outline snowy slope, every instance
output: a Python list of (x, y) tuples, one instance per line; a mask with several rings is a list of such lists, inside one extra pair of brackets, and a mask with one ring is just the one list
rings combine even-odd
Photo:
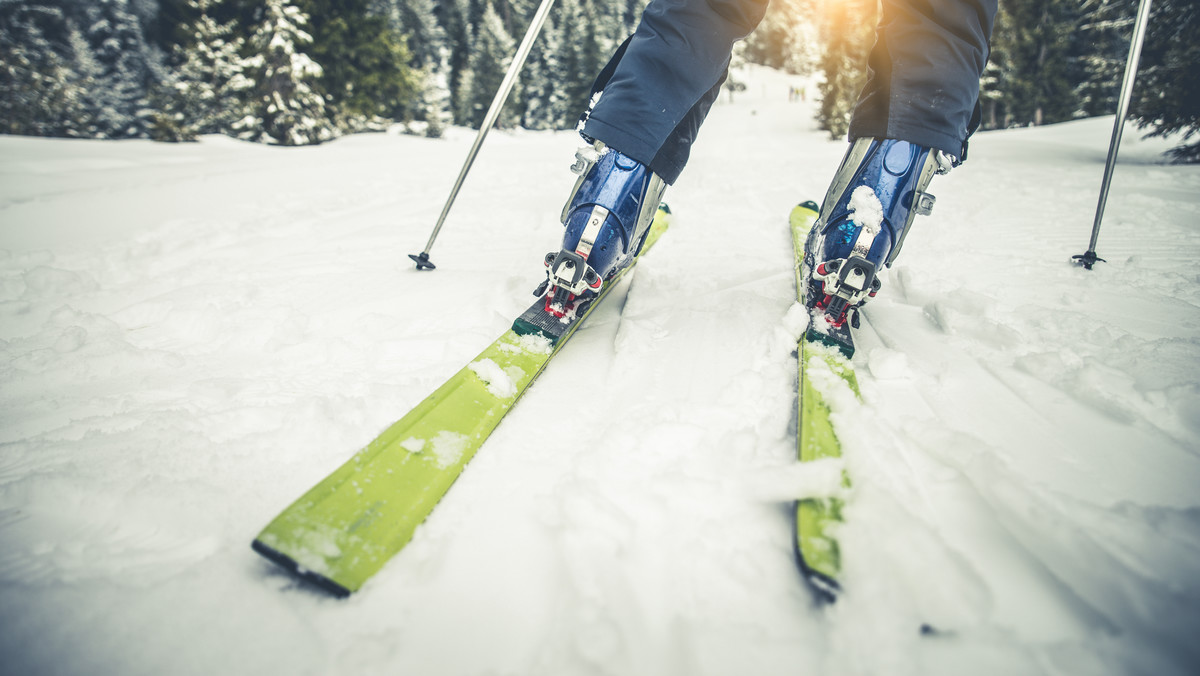
[(795, 296), (785, 216), (796, 201), (820, 198), (845, 145), (813, 130), (811, 104), (787, 103), (787, 76), (754, 69), (748, 90), (715, 106), (686, 173), (668, 193), (677, 223), (614, 301), (601, 308), (491, 439), (411, 544), (354, 598), (338, 602), (299, 586), (250, 551), (248, 542), (269, 519), (478, 353), (528, 304), (545, 252), (558, 246), (573, 134), (492, 134), (432, 255), (439, 271), (417, 274), (404, 255), (421, 249), (472, 138), (464, 129), (441, 141), (375, 133), (312, 148), (268, 148), (215, 137), (191, 145), (0, 138), (0, 654), (13, 674), (898, 674), (1186, 674), (1200, 667), (1200, 273), (1200, 168), (1160, 165), (1161, 144), (1127, 133), (1098, 253), (1109, 260), (1089, 273), (1067, 263), (1086, 248), (1112, 118), (977, 136), (967, 165), (934, 183), (935, 215), (918, 221), (863, 330), (857, 363), (866, 406), (836, 399), (853, 486), (843, 533), (847, 596), (828, 611), (815, 608), (793, 565), (787, 503), (822, 481), (794, 464), (794, 330), (785, 318)]

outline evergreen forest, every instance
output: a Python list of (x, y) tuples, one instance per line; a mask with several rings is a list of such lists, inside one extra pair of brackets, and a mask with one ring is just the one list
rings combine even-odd
[[(0, 133), (109, 139), (134, 138), (184, 142), (210, 132), (279, 145), (312, 145), (346, 134), (403, 123), (409, 131), (438, 137), (448, 125), (479, 127), (538, 5), (536, 0), (11, 0), (0, 3)], [(989, 62), (980, 84), (984, 129), (1047, 124), (1115, 112), (1138, 0), (1001, 0)], [(803, 75), (819, 74), (819, 124), (834, 137), (844, 137), (857, 92), (867, 77), (866, 56), (873, 42), (880, 0), (773, 0), (764, 22), (736, 51), (733, 63), (755, 62)], [(592, 81), (611, 53), (634, 29), (647, 0), (557, 0), (497, 124), (506, 128), (567, 129), (575, 126), (589, 99)], [(1131, 117), (1148, 134), (1180, 134), (1175, 159), (1200, 162), (1200, 4), (1195, 0), (1155, 0), (1131, 107)]]

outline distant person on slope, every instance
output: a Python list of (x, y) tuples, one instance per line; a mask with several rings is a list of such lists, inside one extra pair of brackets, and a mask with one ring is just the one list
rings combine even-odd
[[(854, 325), (856, 309), (880, 288), (876, 272), (893, 261), (916, 213), (927, 213), (934, 199), (924, 192), (933, 175), (947, 172), (966, 158), (967, 139), (979, 124), (979, 79), (986, 61), (998, 0), (884, 0), (876, 41), (869, 58), (869, 80), (860, 95), (849, 129), (850, 147), (827, 192), (807, 249), (815, 258), (809, 296), (812, 308), (825, 316), (831, 329), (847, 331), (847, 319)], [(734, 43), (750, 34), (764, 16), (768, 0), (651, 0), (634, 34), (621, 45), (596, 80), (591, 108), (581, 117), (580, 133), (591, 145), (579, 152), (574, 170), (581, 175), (562, 214), (566, 230), (560, 253), (547, 255), (549, 294), (555, 294), (565, 314), (576, 299), (586, 299), (637, 255), (666, 186), (674, 183), (687, 162), (692, 144), (724, 81)]]

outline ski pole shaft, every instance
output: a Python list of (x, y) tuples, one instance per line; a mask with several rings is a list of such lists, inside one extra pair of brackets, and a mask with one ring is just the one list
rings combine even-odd
[(542, 0), (540, 5), (531, 22), (522, 41), (517, 50), (485, 117), (424, 250), (419, 256), (409, 256), (417, 262), (418, 269), (425, 267), (432, 268), (428, 255), (448, 215), (482, 145), (488, 133), (498, 117), (538, 34), (545, 22), (554, 0)]
[(1088, 251), (1083, 256), (1085, 267), (1090, 268), (1089, 262), (1097, 261), (1095, 252), (1104, 212), (1132, 92), (1135, 81), (1151, 5), (1151, 0), (1140, 0), (1136, 21), (1126, 65), (1111, 139)]

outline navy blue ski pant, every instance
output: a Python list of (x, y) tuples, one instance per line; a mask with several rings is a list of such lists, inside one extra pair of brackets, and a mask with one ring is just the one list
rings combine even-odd
[[(691, 146), (726, 77), (732, 45), (751, 33), (765, 15), (768, 0), (651, 0), (634, 34), (620, 47), (598, 77), (594, 89), (604, 93), (586, 117), (583, 135), (603, 142), (645, 164), (671, 184), (676, 180), (687, 161)], [(998, 0), (884, 0), (875, 43), (869, 57), (869, 76), (852, 117), (849, 140), (863, 137), (894, 138), (941, 150), (961, 159), (965, 157), (967, 139), (978, 123), (979, 78), (985, 66)]]

